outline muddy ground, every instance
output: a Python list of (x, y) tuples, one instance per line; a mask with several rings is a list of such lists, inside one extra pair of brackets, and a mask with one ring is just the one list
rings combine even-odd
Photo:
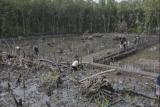
[[(34, 64), (30, 68), (29, 66), (19, 67), (21, 63), (18, 63), (17, 67), (13, 67), (13, 65), (5, 62), (12, 62), (6, 58), (4, 61), (0, 61), (0, 106), (5, 107), (16, 107), (15, 99), (13, 101), (13, 95), (18, 102), (21, 98), (23, 107), (92, 107), (105, 106), (103, 107), (111, 106), (116, 107), (147, 106), (158, 107), (158, 102), (155, 98), (155, 91), (156, 79), (152, 77), (151, 78), (147, 78), (138, 74), (131, 73), (120, 71), (117, 76), (117, 73), (119, 70), (102, 75), (101, 79), (102, 78), (109, 81), (113, 87), (114, 90), (113, 99), (107, 99), (107, 97), (105, 101), (98, 101), (96, 100), (90, 101), (82, 95), (81, 90), (83, 83), (79, 83), (79, 80), (83, 79), (94, 74), (111, 69), (109, 68), (95, 67), (88, 64), (83, 64), (83, 69), (81, 68), (74, 75), (70, 69), (70, 65), (62, 64), (62, 66), (59, 65), (60, 69), (56, 66), (50, 63), (42, 62), (38, 68), (35, 67)], [(33, 49), (34, 45), (38, 45), (40, 50), (38, 58), (39, 59), (43, 58), (54, 61), (54, 63), (61, 62), (67, 62), (71, 63), (75, 56), (82, 56), (101, 50), (108, 48), (118, 48), (119, 41), (112, 41), (112, 35), (104, 35), (101, 37), (94, 37), (93, 40), (86, 40), (84, 41), (80, 39), (81, 36), (56, 37), (31, 39), (29, 40), (22, 39), (18, 40), (7, 40), (8, 46), (5, 41), (1, 41), (1, 49), (4, 51), (11, 52), (12, 49), (13, 54), (16, 54), (14, 50), (14, 46), (21, 46), (23, 51), (25, 51), (26, 55), (24, 59), (28, 60), (32, 57), (36, 60), (38, 59), (35, 57)], [(55, 81), (57, 75), (60, 75), (64, 83), (57, 88)], [(146, 98), (146, 97), (129, 92), (128, 92), (123, 89), (134, 91), (153, 98)], [(132, 41), (133, 37), (134, 36), (130, 36), (126, 38)], [(142, 37), (142, 41), (146, 40), (149, 37)], [(112, 105), (112, 103), (121, 99), (122, 100)], [(60, 52), (63, 47), (63, 53)]]
[[(43, 57), (46, 59), (52, 59), (57, 61), (61, 59), (65, 60), (66, 61), (73, 59), (77, 56), (83, 56), (97, 52), (102, 50), (109, 49), (119, 48), (119, 42), (121, 41), (113, 40), (113, 36), (114, 38), (115, 34), (103, 34), (103, 36), (99, 37), (94, 37), (90, 40), (82, 40), (82, 35), (76, 35), (60, 36), (38, 37), (33, 39), (31, 38), (24, 38), (20, 36), (19, 39), (12, 39), (12, 38), (5, 40), (1, 39), (1, 43), (0, 45), (1, 49), (5, 51), (14, 53), (15, 55), (15, 48), (16, 46), (20, 46), (22, 51), (20, 52), (24, 51), (26, 56), (35, 56), (34, 50), (34, 46), (37, 45), (39, 48), (39, 54), (38, 58), (42, 58)], [(130, 45), (132, 45), (134, 36), (138, 36), (136, 35), (132, 36), (134, 35), (127, 36), (123, 34), (119, 35), (122, 37), (126, 37), (126, 39), (130, 41)], [(141, 42), (150, 39), (148, 36), (142, 36), (141, 38)], [(8, 42), (8, 46), (7, 44)]]
[[(78, 82), (80, 80), (91, 75), (98, 73), (101, 71), (104, 71), (109, 69), (99, 67), (95, 67), (88, 64), (83, 65), (84, 69), (79, 71), (74, 74), (68, 69), (66, 68), (61, 68), (61, 73), (54, 71), (54, 72), (42, 67), (40, 70), (28, 71), (24, 69), (25, 70), (19, 70), (10, 71), (7, 66), (1, 66), (1, 70), (0, 75), (1, 75), (0, 82), (0, 105), (3, 107), (7, 106), (8, 107), (14, 107), (16, 106), (14, 101), (9, 91), (8, 86), (8, 82), (14, 95), (17, 100), (22, 99), (22, 101), (23, 107), (50, 107), (48, 106), (55, 107), (97, 107), (103, 104), (102, 102), (98, 102), (94, 101), (89, 102), (88, 99), (83, 96), (82, 95), (80, 89), (81, 91), (81, 86), (82, 84)], [(129, 107), (132, 105), (133, 107), (138, 105), (143, 106), (147, 106), (158, 107), (158, 101), (154, 99), (151, 99), (132, 93), (122, 91), (125, 89), (129, 89), (142, 94), (155, 98), (155, 81), (157, 81), (153, 78), (142, 77), (142, 76), (138, 74), (125, 72), (121, 71), (117, 74), (118, 70), (113, 72), (104, 74), (102, 76), (103, 79), (107, 79), (111, 84), (116, 93), (120, 95), (118, 96), (120, 97), (116, 96), (112, 99), (108, 99), (108, 102), (106, 106), (111, 104), (117, 100), (118, 100), (122, 98), (125, 99), (111, 106), (116, 107)], [(57, 74), (61, 76), (64, 84), (60, 84), (59, 88), (57, 88), (55, 83), (54, 78)], [(17, 81), (17, 77), (18, 79), (19, 74), (26, 75), (21, 77), (20, 78), (18, 83)], [(25, 78), (25, 85), (26, 87), (24, 89), (24, 82), (23, 78)], [(83, 82), (86, 83), (87, 81)], [(25, 74), (22, 73), (25, 72)]]

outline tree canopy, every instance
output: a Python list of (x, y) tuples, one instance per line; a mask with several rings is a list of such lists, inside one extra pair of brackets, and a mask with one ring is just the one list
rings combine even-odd
[(62, 32), (85, 32), (87, 29), (91, 32), (129, 32), (144, 33), (151, 34), (149, 33), (159, 34), (160, 22), (160, 0), (132, 0), (117, 2), (114, 0), (99, 0), (99, 3), (97, 3), (92, 0), (0, 0), (0, 36), (29, 34), (32, 33), (40, 33), (53, 32), (57, 33)]

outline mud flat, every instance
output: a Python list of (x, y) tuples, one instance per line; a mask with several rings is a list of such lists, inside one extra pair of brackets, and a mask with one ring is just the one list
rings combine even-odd
[[(139, 105), (156, 106), (158, 107), (158, 102), (155, 97), (155, 90), (156, 78), (143, 76), (136, 73), (128, 72), (123, 72), (122, 70), (116, 69), (110, 72), (100, 73), (106, 71), (110, 70), (115, 68), (107, 67), (97, 66), (87, 63), (82, 64), (79, 68), (79, 71), (74, 74), (73, 75), (71, 70), (61, 65), (57, 69), (57, 67), (49, 63), (41, 62), (39, 68), (35, 68), (36, 64), (40, 62), (28, 63), (32, 61), (25, 59), (25, 64), (28, 65), (28, 68), (19, 69), (17, 68), (13, 70), (13, 65), (7, 62), (13, 62), (10, 60), (3, 60), (3, 65), (1, 65), (1, 69), (0, 76), (1, 74), (0, 82), (0, 86), (1, 90), (0, 95), (0, 102), (1, 106), (17, 106), (16, 102), (13, 97), (17, 100), (18, 104), (21, 102), (23, 106), (32, 106), (30, 107), (39, 106), (48, 107), (52, 106), (57, 107), (76, 107), (74, 106), (82, 107), (86, 106), (95, 107), (102, 106), (100, 105), (107, 106), (112, 106), (126, 107), (131, 105), (135, 106)], [(103, 94), (100, 94), (92, 99), (88, 99), (89, 96), (86, 97), (82, 92), (82, 88), (89, 82), (87, 81), (93, 81), (90, 87), (94, 86), (98, 82), (103, 82), (105, 81), (109, 83), (113, 90), (104, 91), (107, 87), (101, 87), (96, 91), (106, 93), (106, 94), (110, 93), (110, 97), (103, 96)], [(56, 75), (60, 75), (63, 81), (63, 84), (60, 84), (59, 88), (56, 87), (55, 80)], [(19, 58), (11, 60), (15, 61), (19, 60)], [(91, 76), (94, 78), (84, 79)], [(95, 92), (90, 95), (97, 95)], [(21, 61), (16, 63), (19, 65)], [(80, 81), (85, 79), (82, 83)], [(98, 81), (98, 77), (100, 80), (102, 81)], [(52, 69), (50, 68), (52, 65)], [(60, 71), (58, 70), (60, 67)], [(64, 65), (69, 66), (70, 65)]]
[[(80, 37), (76, 36), (72, 36), (52, 38), (42, 38), (26, 40), (8, 40), (7, 38), (8, 46), (5, 41), (1, 42), (0, 63), (0, 106), (5, 107), (5, 106), (12, 107), (18, 106), (29, 107), (96, 107), (103, 106), (101, 107), (110, 106), (117, 107), (144, 106), (149, 106), (158, 107), (158, 101), (156, 100), (155, 93), (156, 78), (157, 74), (155, 76), (149, 75), (142, 75), (141, 73), (133, 72), (127, 72), (126, 73), (127, 69), (120, 69), (120, 67), (109, 66), (103, 65), (96, 65), (89, 63), (83, 63), (80, 57), (81, 56), (89, 55), (101, 50), (102, 51), (108, 48), (118, 48), (119, 41), (111, 41), (113, 36), (109, 35), (104, 35), (97, 38), (93, 38), (93, 40), (85, 40), (87, 41), (80, 40)], [(16, 55), (14, 48), (17, 45), (22, 47), (22, 51), (25, 51), (26, 55), (25, 59), (22, 55), (15, 58), (8, 59), (5, 57), (9, 54)], [(76, 55), (79, 57), (81, 63), (78, 70), (75, 74), (72, 73), (71, 64)], [(35, 44), (39, 46), (40, 53), (37, 59), (34, 53), (33, 48)], [(55, 81), (59, 74), (63, 83), (57, 87)], [(131, 40), (134, 38), (130, 35), (129, 40)], [(145, 40), (145, 36), (142, 40)], [(94, 51), (92, 53), (92, 48)]]

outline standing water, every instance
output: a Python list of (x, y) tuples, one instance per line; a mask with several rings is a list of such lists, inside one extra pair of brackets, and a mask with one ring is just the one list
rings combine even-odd
[[(128, 56), (124, 58), (119, 60), (120, 66), (124, 68), (127, 68), (137, 70), (137, 72), (142, 71), (157, 72), (158, 72), (158, 67), (156, 63), (152, 63), (154, 62), (158, 62), (159, 60), (159, 47), (158, 49), (159, 45), (157, 44), (155, 45), (153, 45), (147, 48), (142, 51), (136, 53)], [(147, 61), (143, 63), (139, 62), (143, 60), (143, 61)]]

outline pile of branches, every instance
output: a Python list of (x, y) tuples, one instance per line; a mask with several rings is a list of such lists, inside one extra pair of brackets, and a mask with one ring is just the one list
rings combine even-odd
[(81, 87), (81, 91), (83, 96), (86, 98), (87, 98), (88, 101), (94, 101), (92, 102), (100, 101), (113, 100), (114, 90), (112, 86), (107, 80), (103, 80), (101, 77), (101, 76), (98, 77), (93, 79), (93, 78), (88, 80), (88, 82), (83, 83)]
[(22, 57), (17, 55), (15, 56), (11, 54), (9, 54), (5, 52), (0, 51), (0, 65), (1, 65), (5, 66), (4, 65), (9, 68), (11, 69), (9, 70), (18, 70), (26, 68), (24, 69), (30, 69), (32, 71), (39, 70), (41, 68), (49, 69), (51, 71), (61, 71), (60, 67), (65, 68), (71, 69), (67, 66), (69, 65), (60, 64), (60, 65), (52, 61), (47, 60), (43, 59), (39, 59), (25, 58)]
[(0, 64), (3, 65), (7, 66), (12, 70), (19, 70), (23, 68), (29, 69), (28, 68), (34, 69), (39, 67), (40, 63), (41, 62), (31, 59), (27, 59), (19, 56), (15, 56), (4, 52), (0, 52)]

